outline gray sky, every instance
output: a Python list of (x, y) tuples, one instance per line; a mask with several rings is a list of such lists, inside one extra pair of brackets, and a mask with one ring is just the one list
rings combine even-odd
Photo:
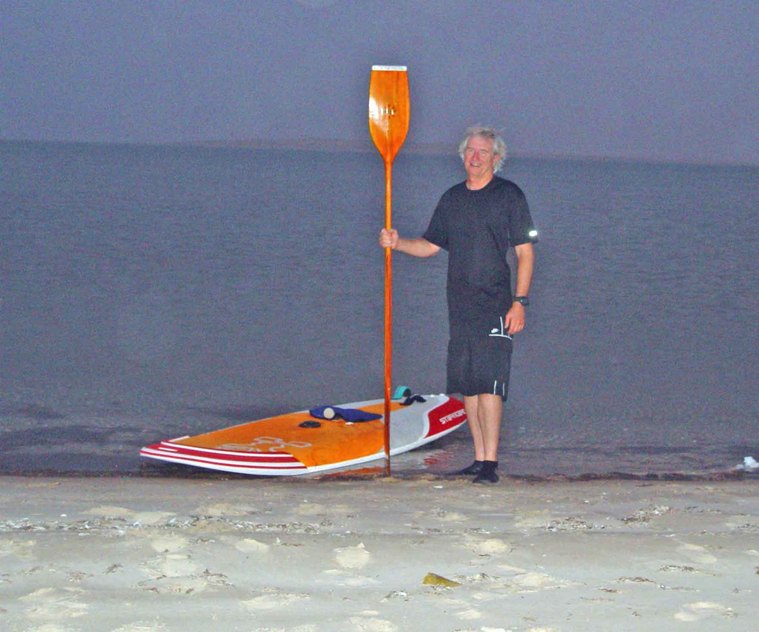
[(136, 142), (310, 138), (367, 140), (368, 80), (372, 64), (408, 65), (412, 111), (409, 143), (454, 142), (469, 123), (486, 123), (502, 128), (513, 153), (597, 156), (759, 164), (759, 3), (755, 0), (611, 0), (607, 1), (401, 0), (99, 1), (0, 1), (0, 138)]

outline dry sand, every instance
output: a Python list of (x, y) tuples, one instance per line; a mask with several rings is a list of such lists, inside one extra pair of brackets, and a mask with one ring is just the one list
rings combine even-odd
[(123, 632), (219, 630), (230, 631), (458, 631), (673, 630), (744, 631), (759, 629), (759, 481), (753, 480), (708, 483), (619, 481), (529, 483), (506, 480), (495, 486), (474, 486), (466, 480), (381, 478), (368, 480), (68, 478), (22, 478), (0, 477), (0, 629), (13, 632), (114, 631)]

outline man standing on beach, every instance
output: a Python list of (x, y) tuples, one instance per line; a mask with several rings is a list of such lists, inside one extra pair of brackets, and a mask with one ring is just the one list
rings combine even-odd
[[(419, 238), (401, 238), (395, 229), (381, 229), (379, 245), (416, 257), (433, 257), (442, 249), (449, 251), (447, 293), (450, 333), (447, 364), (447, 392), (462, 394), (474, 445), (475, 461), (456, 474), (475, 476), (474, 483), (494, 483), (498, 481), (497, 458), (503, 403), (507, 399), (513, 336), (525, 328), (525, 314), (534, 265), (533, 245), (537, 238), (525, 196), (516, 184), (495, 175), (506, 157), (505, 143), (493, 128), (473, 127), (468, 129), (459, 149), (467, 179), (445, 192), (438, 203), (426, 232)], [(508, 249), (513, 247), (517, 264), (515, 294), (511, 288), (511, 273), (507, 258)]]

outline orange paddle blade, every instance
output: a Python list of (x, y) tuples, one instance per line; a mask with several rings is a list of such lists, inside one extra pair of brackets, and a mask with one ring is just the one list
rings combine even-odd
[(392, 162), (405, 140), (408, 131), (410, 115), (410, 105), (407, 70), (405, 66), (372, 66), (369, 94), (369, 123), (370, 133), (374, 143), (385, 162)]

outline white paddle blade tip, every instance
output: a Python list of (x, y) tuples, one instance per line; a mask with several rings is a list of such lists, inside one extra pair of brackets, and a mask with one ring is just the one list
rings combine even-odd
[(406, 66), (396, 66), (376, 65), (372, 66), (372, 71), (387, 71), (404, 72), (408, 71)]

